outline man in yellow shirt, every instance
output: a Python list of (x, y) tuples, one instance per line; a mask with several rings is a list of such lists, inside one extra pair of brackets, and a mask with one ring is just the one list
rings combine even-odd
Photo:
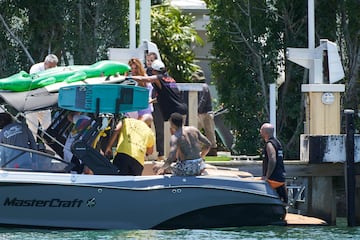
[(116, 139), (118, 139), (116, 150), (116, 154), (113, 163), (119, 170), (119, 175), (131, 175), (136, 176), (141, 175), (144, 167), (145, 156), (151, 154), (152, 154), (155, 141), (155, 137), (153, 132), (145, 122), (152, 121), (152, 114), (144, 114), (142, 119), (140, 120), (132, 118), (125, 118), (120, 121), (117, 125), (111, 138), (107, 146), (105, 153), (107, 155), (112, 155), (112, 147)]

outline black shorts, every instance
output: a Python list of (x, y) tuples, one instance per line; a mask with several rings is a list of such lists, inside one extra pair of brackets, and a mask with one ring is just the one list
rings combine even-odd
[(119, 170), (119, 174), (122, 175), (127, 175), (138, 176), (142, 175), (142, 172), (144, 167), (134, 158), (126, 154), (122, 153), (117, 153), (114, 160), (113, 159), (113, 163)]

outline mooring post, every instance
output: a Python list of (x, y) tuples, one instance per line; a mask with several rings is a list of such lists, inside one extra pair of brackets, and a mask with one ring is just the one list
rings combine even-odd
[(349, 227), (355, 226), (355, 213), (356, 215), (355, 208), (355, 173), (354, 169), (355, 165), (354, 160), (354, 110), (346, 109), (344, 111), (346, 119), (346, 144), (345, 142), (346, 150), (345, 175), (346, 192), (347, 210), (347, 221)]

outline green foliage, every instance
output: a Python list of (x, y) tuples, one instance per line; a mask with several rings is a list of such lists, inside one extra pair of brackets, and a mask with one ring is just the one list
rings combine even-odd
[[(25, 65), (26, 66), (28, 61), (24, 52), (18, 39), (24, 39), (25, 44), (27, 41), (26, 27), (28, 24), (28, 19), (25, 15), (26, 11), (23, 9), (16, 6), (15, 1), (0, 1), (1, 15), (3, 22), (0, 22), (0, 77), (6, 77), (16, 72)], [(6, 27), (7, 26), (11, 32), (11, 34)]]
[(151, 18), (152, 27), (151, 40), (158, 46), (161, 57), (169, 71), (170, 75), (178, 82), (185, 82), (190, 81), (191, 75), (197, 68), (197, 66), (193, 64), (195, 56), (192, 47), (195, 44), (202, 44), (202, 40), (197, 34), (192, 25), (193, 19), (190, 15), (185, 15), (181, 13), (179, 9), (173, 7), (167, 4), (152, 7)]
[[(3, 24), (0, 25), (1, 39), (0, 49), (7, 62), (4, 66), (4, 70), (0, 75), (7, 76), (21, 70), (28, 70), (34, 62), (43, 61), (44, 57), (49, 53), (55, 53), (65, 65), (72, 64), (92, 64), (97, 61), (107, 58), (107, 49), (110, 47), (124, 47), (128, 46), (128, 6), (128, 2), (120, 0), (88, 1), (83, 0), (75, 1), (68, 0), (58, 1), (38, 0), (35, 5), (33, 1), (13, 1), (9, 0), (0, 2), (0, 6), (3, 11), (2, 15), (6, 23), (10, 26), (11, 30), (19, 41), (16, 41), (10, 34)], [(27, 57), (24, 52), (24, 48), (20, 46), (21, 42), (31, 55)]]
[[(278, 87), (277, 135), (284, 145), (286, 158), (299, 158), (299, 135), (303, 133), (304, 111), (304, 98), (301, 92), (301, 84), (308, 82), (308, 74), (304, 68), (285, 60), (285, 48), (290, 47), (307, 47), (307, 1), (272, 0), (264, 1), (234, 0), (206, 0), (210, 13), (210, 23), (208, 27), (208, 35), (213, 44), (213, 55), (215, 59), (212, 64), (213, 76), (219, 95), (219, 103), (230, 110), (226, 119), (233, 128), (236, 139), (236, 150), (240, 153), (252, 155), (257, 153), (261, 145), (258, 130), (262, 123), (269, 120), (268, 84), (277, 82), (279, 69), (285, 69), (285, 81)], [(90, 64), (107, 57), (107, 48), (112, 47), (127, 47), (129, 43), (128, 37), (128, 1), (116, 0), (80, 0), (74, 1), (68, 0), (58, 1), (40, 0), (35, 2), (27, 0), (6, 0), (0, 2), (1, 13), (0, 32), (0, 77), (5, 77), (23, 70), (27, 70), (35, 62), (41, 61), (50, 52), (57, 54), (63, 62), (60, 64)], [(343, 107), (358, 110), (359, 98), (360, 14), (360, 5), (358, 1), (319, 0), (315, 2), (316, 26), (316, 46), (322, 38), (337, 42), (345, 70), (346, 77), (342, 82), (347, 86), (343, 101)], [(179, 10), (174, 8), (160, 0), (152, 0), (152, 39), (158, 46), (163, 59), (171, 74), (179, 82), (186, 82), (196, 67), (193, 63), (194, 59), (193, 46), (203, 42), (192, 27), (193, 16), (181, 14)]]
[[(285, 64), (285, 80), (278, 90), (277, 123), (277, 135), (282, 142), (285, 153), (285, 157), (288, 159), (299, 159), (300, 145), (300, 134), (304, 132), (303, 125), (305, 116), (303, 95), (301, 91), (301, 83), (308, 83), (308, 74), (303, 68), (296, 64), (285, 60), (283, 55), (282, 60)], [(278, 32), (278, 34), (283, 36), (283, 45), (279, 47), (279, 50), (285, 52), (286, 47), (304, 47), (308, 45), (307, 32), (307, 2), (299, 1), (295, 1), (290, 4), (285, 0), (277, 1), (275, 7), (279, 16), (278, 21), (278, 28), (273, 30)]]
[(264, 2), (254, 1), (237, 1), (235, 2), (210, 0), (206, 1), (211, 12), (210, 16), (211, 20), (208, 26), (208, 33), (210, 38), (214, 45), (212, 54), (217, 58), (212, 63), (212, 68), (216, 85), (220, 97), (220, 101), (229, 111), (226, 117), (235, 130), (236, 146), (235, 150), (240, 153), (252, 155), (257, 154), (260, 147), (259, 128), (263, 121), (268, 121), (269, 110), (268, 107), (268, 84), (275, 82), (277, 75), (276, 67), (278, 62), (278, 51), (275, 51), (281, 43), (281, 38), (275, 33), (269, 30), (271, 25), (276, 25), (275, 17), (269, 13), (267, 7)]
[[(338, 10), (337, 19), (341, 23), (343, 27), (339, 29), (337, 36), (337, 41), (341, 43), (341, 47), (344, 64), (347, 71), (345, 71), (346, 79), (345, 83), (346, 85), (346, 90), (344, 98), (344, 108), (354, 109), (357, 114), (359, 111), (360, 96), (359, 92), (360, 88), (359, 82), (360, 84), (360, 60), (359, 62), (360, 54), (360, 30), (359, 32), (360, 17), (359, 13), (360, 9), (360, 5), (358, 1), (339, 1), (337, 5)], [(358, 128), (360, 128), (360, 124), (357, 124)], [(358, 118), (356, 122), (360, 121)]]
[[(290, 47), (304, 48), (308, 46), (307, 23), (307, 2), (279, 0), (275, 1), (257, 1), (239, 0), (235, 1), (215, 0), (206, 0), (210, 13), (209, 35), (214, 47), (213, 54), (216, 58), (212, 65), (213, 73), (221, 101), (230, 111), (227, 118), (235, 130), (236, 138), (236, 147), (239, 152), (249, 154), (255, 153), (259, 145), (258, 128), (263, 121), (269, 121), (268, 100), (268, 84), (277, 82), (278, 74), (278, 69), (285, 69), (285, 81), (278, 85), (277, 120), (277, 135), (283, 144), (286, 159), (299, 159), (300, 134), (304, 132), (303, 126), (305, 113), (304, 104), (304, 95), (301, 91), (301, 85), (308, 82), (308, 72), (303, 68), (289, 61), (285, 61), (285, 48)], [(358, 56), (360, 56), (359, 40), (360, 6), (357, 1), (320, 0), (315, 2), (315, 19), (316, 47), (321, 39), (328, 39), (337, 43), (340, 49), (340, 54), (344, 63), (346, 77), (342, 82), (346, 84), (346, 89), (344, 106), (357, 109), (359, 104), (359, 65)]]
[[(58, 1), (39, 0), (36, 4), (30, 1), (19, 1), (18, 6), (26, 11), (26, 16), (28, 19), (28, 24), (25, 29), (24, 34), (26, 34), (22, 39), (26, 40), (30, 54), (31, 54), (35, 62), (43, 61), (45, 57), (50, 51), (61, 57), (63, 34), (64, 30), (63, 26), (64, 24), (65, 6), (62, 2)], [(33, 63), (29, 62), (28, 68), (30, 68)]]
[(225, 156), (206, 156), (205, 158), (205, 162), (224, 162), (231, 161), (232, 159), (231, 157)]
[(66, 51), (70, 53), (74, 58), (74, 64), (91, 64), (99, 60), (107, 59), (107, 49), (110, 47), (124, 47), (128, 46), (129, 37), (128, 32), (128, 18), (126, 17), (128, 14), (128, 1), (115, 0), (97, 1), (93, 1), (80, 1), (76, 4), (73, 4), (73, 1), (69, 1), (67, 9), (67, 14), (70, 21), (66, 21), (65, 29)]
[[(72, 0), (56, 1), (40, 0), (35, 3), (31, 1), (9, 0), (0, 2), (0, 6), (3, 11), (2, 15), (14, 34), (20, 41), (16, 41), (1, 23), (0, 27), (0, 53), (2, 64), (0, 70), (0, 75), (5, 77), (22, 70), (28, 70), (33, 63), (42, 61), (48, 53), (55, 53), (59, 58), (62, 64), (91, 64), (97, 61), (107, 58), (107, 52), (109, 47), (127, 48), (129, 43), (128, 1), (116, 0), (106, 0), (102, 1), (88, 0), (70, 1)], [(191, 48), (196, 44), (202, 44), (202, 40), (197, 34), (192, 25), (193, 18), (189, 15), (182, 14), (180, 10), (163, 3), (165, 1), (153, 0), (151, 4), (163, 4), (152, 6), (152, 39), (159, 47), (162, 57), (172, 76), (179, 82), (185, 82), (189, 80), (192, 72), (198, 67), (193, 64), (194, 54)], [(29, 56), (24, 52), (24, 48), (29, 50)]]

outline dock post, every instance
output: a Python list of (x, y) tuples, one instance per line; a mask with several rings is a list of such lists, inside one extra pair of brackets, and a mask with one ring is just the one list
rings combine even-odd
[(308, 183), (309, 189), (307, 192), (308, 196), (307, 197), (307, 203), (308, 213), (312, 216), (325, 220), (328, 224), (332, 225), (336, 225), (336, 205), (334, 188), (333, 183), (333, 177), (329, 176), (313, 176), (308, 178)]
[(355, 226), (355, 216), (356, 212), (355, 205), (355, 173), (354, 169), (355, 165), (354, 156), (354, 110), (346, 109), (344, 111), (346, 119), (346, 142), (345, 144), (346, 148), (346, 152), (345, 173), (345, 182), (347, 209), (347, 222), (349, 227)]

